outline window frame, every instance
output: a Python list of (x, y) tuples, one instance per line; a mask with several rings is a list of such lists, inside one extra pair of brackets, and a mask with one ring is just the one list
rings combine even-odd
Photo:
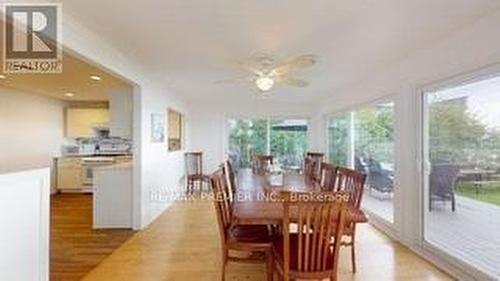
[(420, 196), (419, 209), (417, 220), (419, 228), (419, 232), (416, 237), (418, 248), (416, 252), (437, 263), (442, 267), (455, 274), (465, 279), (473, 277), (483, 280), (494, 280), (491, 276), (479, 269), (474, 265), (463, 261), (449, 254), (443, 250), (429, 242), (425, 238), (426, 212), (428, 204), (426, 199), (428, 195), (428, 180), (430, 169), (428, 162), (426, 164), (429, 146), (427, 142), (428, 136), (427, 94), (448, 89), (456, 88), (462, 86), (486, 80), (500, 76), (500, 64), (492, 64), (484, 67), (452, 76), (432, 82), (416, 88), (416, 94), (417, 100), (416, 104), (417, 108), (417, 137), (418, 141), (417, 146), (418, 151), (417, 156), (418, 167), (417, 176), (418, 180), (417, 185)]
[[(312, 140), (311, 127), (313, 117), (309, 115), (294, 114), (290, 115), (284, 114), (224, 114), (222, 119), (223, 124), (222, 129), (223, 127), (222, 152), (222, 159), (227, 159), (229, 151), (229, 137), (230, 135), (229, 120), (234, 119), (261, 119), (272, 120), (299, 119), (306, 120), (308, 125), (307, 136), (307, 149), (311, 147)], [(270, 153), (271, 146), (270, 145), (270, 135), (268, 135), (269, 140), (268, 144), (266, 148), (267, 153)]]
[[(328, 132), (329, 120), (337, 115), (346, 114), (353, 114), (351, 113), (367, 107), (373, 107), (379, 104), (394, 102), (394, 126), (395, 134), (397, 134), (398, 126), (397, 117), (398, 119), (398, 107), (399, 99), (398, 94), (388, 94), (372, 100), (362, 103), (345, 107), (337, 111), (327, 113), (323, 115), (323, 127), (324, 132), (323, 136), (326, 156), (330, 156), (330, 148), (328, 136)], [(371, 222), (374, 226), (381, 229), (391, 237), (397, 240), (400, 219), (400, 215), (404, 208), (400, 204), (396, 204), (396, 200), (400, 195), (400, 189), (396, 184), (398, 180), (397, 165), (398, 144), (396, 139), (394, 145), (394, 180), (393, 211), (393, 222), (387, 220), (373, 212), (365, 208), (364, 209), (366, 213), (370, 216)], [(354, 163), (348, 163), (351, 168)]]

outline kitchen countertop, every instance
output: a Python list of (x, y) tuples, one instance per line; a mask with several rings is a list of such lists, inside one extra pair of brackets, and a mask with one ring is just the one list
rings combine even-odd
[(131, 161), (127, 161), (129, 162), (125, 162), (111, 165), (101, 166), (94, 167), (93, 170), (100, 171), (112, 170), (123, 169), (131, 169), (133, 166), (133, 162)]
[(76, 153), (74, 154), (67, 154), (55, 156), (54, 158), (63, 158), (82, 157), (109, 157), (124, 156), (128, 156), (132, 157), (134, 155), (131, 153), (125, 153), (107, 154), (94, 154)]

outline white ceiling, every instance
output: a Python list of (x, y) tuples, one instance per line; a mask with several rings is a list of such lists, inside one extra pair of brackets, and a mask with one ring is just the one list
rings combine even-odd
[[(64, 52), (63, 57), (63, 71), (59, 74), (6, 74), (6, 79), (0, 79), (0, 85), (25, 91), (36, 94), (44, 95), (63, 100), (72, 101), (105, 101), (109, 100), (108, 94), (113, 91), (120, 91), (128, 94), (132, 94), (132, 86), (99, 68)], [(101, 77), (101, 81), (95, 81), (90, 79), (91, 74)], [(73, 93), (74, 97), (68, 97), (63, 94), (69, 92)]]
[(300, 0), (215, 0), (211, 1), (195, 0), (123, 0), (119, 1), (85, 0), (68, 0), (63, 2), (64, 12), (70, 14), (113, 46), (124, 53), (169, 84), (171, 88), (180, 94), (191, 99), (215, 100), (232, 99), (243, 101), (254, 97), (255, 89), (251, 83), (215, 84), (214, 81), (244, 74), (235, 63), (256, 53), (265, 52), (283, 58), (298, 54), (316, 54), (320, 62), (312, 68), (304, 71), (300, 76), (310, 81), (310, 87), (299, 89), (281, 85), (274, 89), (271, 100), (302, 103), (336, 94), (335, 90), (359, 81), (368, 74), (378, 71), (470, 24), (489, 12), (500, 8), (500, 1), (496, 0)]

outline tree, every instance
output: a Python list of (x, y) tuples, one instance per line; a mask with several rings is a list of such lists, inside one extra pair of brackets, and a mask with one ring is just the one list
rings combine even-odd
[[(460, 98), (435, 102), (431, 103), (429, 107), (429, 138), (430, 158), (431, 162), (437, 162), (442, 161), (465, 164), (473, 164), (475, 161), (474, 156), (481, 147), (483, 141), (487, 135), (487, 130), (484, 124), (481, 123), (477, 116), (467, 110), (467, 97)], [(492, 141), (495, 136), (490, 136)]]
[(375, 159), (380, 162), (393, 163), (394, 153), (394, 108), (393, 104), (383, 104), (378, 106), (372, 107), (355, 112), (355, 154)]
[(252, 156), (256, 154), (266, 154), (267, 138), (267, 119), (238, 119), (236, 120), (231, 120), (230, 123), (231, 129), (229, 137), (230, 151), (230, 155), (238, 155), (238, 164), (242, 167), (250, 167), (251, 165)]

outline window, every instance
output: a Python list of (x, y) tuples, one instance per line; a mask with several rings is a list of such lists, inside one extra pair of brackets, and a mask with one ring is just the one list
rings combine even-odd
[(394, 168), (394, 102), (388, 102), (364, 107), (358, 110), (336, 115), (328, 120), (328, 149), (329, 161), (335, 165), (351, 167), (367, 175), (362, 207), (388, 221), (393, 223), (393, 218)]
[(372, 106), (366, 107), (353, 113), (353, 132), (354, 160), (353, 167), (357, 170), (367, 174), (364, 201), (364, 208), (390, 222), (393, 222), (393, 217), (394, 171), (394, 103), (383, 103)]
[(328, 158), (330, 161), (332, 163), (339, 166), (349, 166), (350, 164), (349, 158), (350, 158), (349, 148), (350, 134), (350, 112), (345, 114), (340, 114), (330, 119), (328, 127), (328, 143), (329, 147), (328, 152)]
[(285, 170), (301, 170), (303, 166), (303, 162), (307, 147), (307, 120), (295, 119), (290, 119), (286, 120), (270, 120), (271, 127), (270, 134), (270, 152)]
[(267, 119), (231, 119), (228, 121), (230, 130), (229, 137), (229, 155), (236, 167), (247, 168), (251, 167), (252, 156), (258, 154), (267, 154), (268, 149), (267, 146)]
[(303, 160), (307, 147), (308, 129), (307, 120), (301, 119), (228, 119), (229, 136), (228, 139), (229, 156), (235, 164), (236, 168), (247, 168), (251, 167), (251, 161), (253, 156), (259, 154), (270, 154), (274, 155), (276, 164), (283, 169), (301, 169), (303, 164)]
[(424, 93), (424, 180), (425, 215), (424, 236), (426, 241), (446, 253), (462, 260), (496, 277), (500, 277), (500, 235), (500, 80), (500, 76), (449, 88)]
[(182, 114), (172, 109), (168, 109), (168, 147), (169, 151), (174, 151), (181, 150), (183, 145), (183, 118)]

